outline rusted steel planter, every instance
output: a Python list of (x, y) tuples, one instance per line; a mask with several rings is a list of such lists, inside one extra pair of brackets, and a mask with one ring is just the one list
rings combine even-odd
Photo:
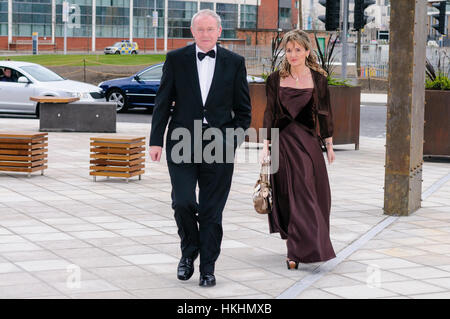
[[(360, 110), (360, 87), (340, 87), (330, 86), (330, 97), (334, 120), (334, 127), (333, 144), (355, 144), (355, 149), (359, 149)], [(263, 119), (266, 106), (265, 83), (249, 83), (249, 89), (252, 107), (252, 113), (251, 128), (256, 129), (259, 133), (259, 129), (263, 127)], [(263, 141), (258, 136), (258, 143)], [(256, 140), (248, 139), (252, 142), (256, 142)]]
[(450, 156), (450, 136), (449, 132), (450, 128), (450, 91), (434, 90), (425, 90), (425, 102), (424, 117), (425, 121), (424, 126), (424, 138), (423, 153), (424, 155), (445, 156)]
[(333, 139), (333, 144), (355, 144), (355, 150), (359, 149), (360, 116), (360, 105), (361, 87), (351, 87), (329, 86), (331, 106), (333, 113), (334, 128)]
[(258, 142), (263, 143), (262, 138), (259, 137), (259, 129), (263, 127), (263, 119), (267, 101), (265, 89), (265, 83), (249, 83), (249, 91), (251, 102), (252, 107), (251, 114), (251, 122), (250, 127), (256, 129), (257, 133), (257, 140), (251, 137), (247, 139), (250, 142)]

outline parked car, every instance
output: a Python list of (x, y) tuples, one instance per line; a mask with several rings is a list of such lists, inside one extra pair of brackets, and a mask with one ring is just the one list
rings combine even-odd
[[(159, 88), (162, 71), (163, 63), (159, 63), (148, 67), (138, 72), (134, 75), (129, 77), (114, 79), (102, 82), (98, 85), (105, 93), (106, 100), (116, 102), (117, 104), (117, 112), (123, 112), (134, 107), (144, 107), (151, 110), (154, 106), (154, 102), (156, 94)], [(263, 78), (247, 75), (247, 82), (265, 82)]]
[(439, 44), (434, 40), (430, 40), (427, 42), (427, 46), (434, 47), (439, 47)]
[(38, 103), (30, 100), (30, 96), (48, 96), (71, 97), (78, 97), (84, 101), (105, 101), (104, 92), (97, 86), (81, 82), (69, 80), (65, 79), (54, 72), (38, 64), (25, 62), (13, 61), (0, 61), (0, 112), (15, 113), (20, 113), (39, 114), (39, 107)]
[(133, 55), (138, 53), (139, 48), (137, 43), (135, 42), (131, 42), (128, 40), (122, 40), (121, 42), (117, 42), (111, 46), (105, 48), (104, 51), (105, 54), (129, 54)]

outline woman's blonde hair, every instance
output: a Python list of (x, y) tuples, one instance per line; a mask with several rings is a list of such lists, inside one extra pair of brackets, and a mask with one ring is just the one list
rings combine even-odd
[[(301, 30), (291, 30), (285, 34), (282, 40), (282, 47), (286, 50), (286, 45), (290, 42), (295, 42), (304, 47), (305, 49), (310, 51), (309, 55), (306, 57), (305, 62), (306, 66), (313, 70), (318, 72), (327, 77), (327, 72), (321, 68), (317, 61), (317, 58), (313, 49), (308, 33)], [(280, 75), (283, 79), (291, 75), (291, 67), (285, 55), (281, 63), (280, 68)]]

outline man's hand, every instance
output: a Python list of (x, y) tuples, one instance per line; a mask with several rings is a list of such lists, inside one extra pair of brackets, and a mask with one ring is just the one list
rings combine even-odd
[(162, 151), (162, 147), (160, 146), (150, 146), (150, 152), (149, 152), (151, 160), (159, 162), (161, 157)]

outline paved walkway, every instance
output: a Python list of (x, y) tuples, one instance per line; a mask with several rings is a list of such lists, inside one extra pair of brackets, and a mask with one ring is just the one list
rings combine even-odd
[[(421, 209), (408, 217), (393, 218), (383, 214), (384, 155), (384, 139), (361, 137), (359, 152), (351, 145), (336, 146), (337, 161), (328, 167), (332, 191), (331, 238), (338, 257), (329, 264), (302, 264), (296, 272), (285, 268), (285, 244), (277, 234), (269, 234), (266, 217), (254, 213), (251, 200), (252, 189), (258, 174), (257, 153), (256, 148), (238, 149), (238, 160), (247, 152), (255, 159), (253, 164), (237, 163), (229, 199), (224, 214), (224, 236), (221, 255), (216, 266), (217, 286), (213, 288), (198, 287), (198, 260), (193, 278), (186, 282), (177, 281), (175, 273), (179, 257), (179, 241), (170, 203), (170, 183), (165, 162), (155, 163), (147, 161), (146, 173), (141, 181), (99, 178), (95, 184), (89, 174), (89, 138), (101, 134), (87, 133), (49, 133), (49, 167), (44, 176), (36, 174), (29, 178), (22, 174), (0, 172), (0, 298), (378, 298), (399, 298), (450, 297), (450, 164), (443, 162), (424, 162), (423, 191), (428, 190)], [(0, 130), (38, 131), (38, 120), (0, 119)], [(125, 123), (118, 123), (118, 134), (148, 136), (150, 125)]]

